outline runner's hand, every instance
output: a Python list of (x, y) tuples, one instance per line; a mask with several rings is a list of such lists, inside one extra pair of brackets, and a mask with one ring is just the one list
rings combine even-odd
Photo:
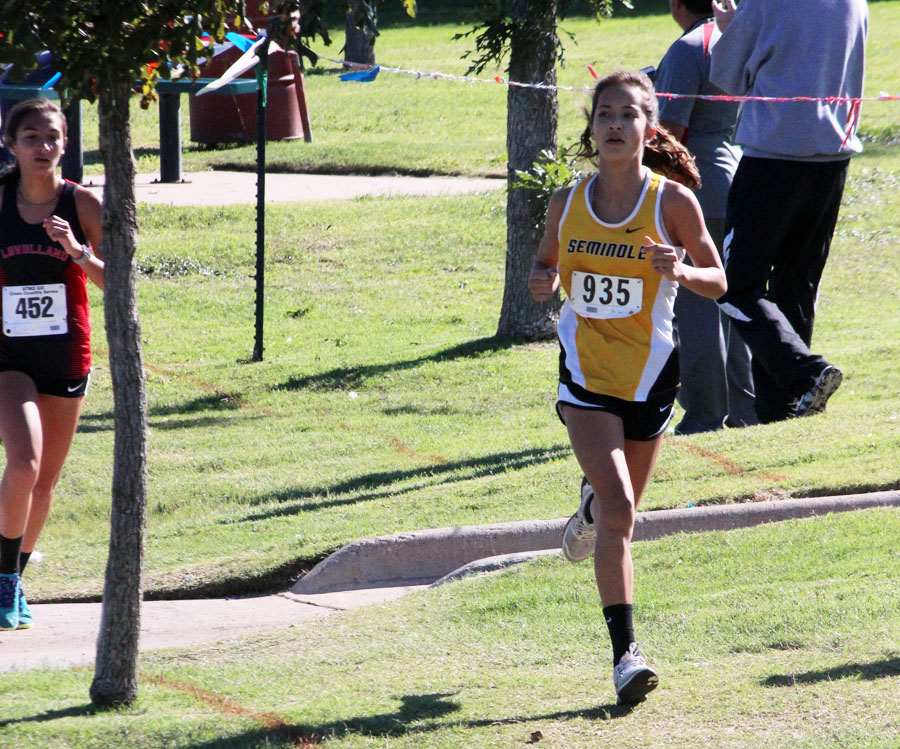
[(679, 281), (683, 274), (679, 248), (656, 243), (649, 237), (645, 236), (644, 240), (643, 249), (648, 250), (652, 267), (654, 271), (671, 281)]
[(42, 224), (50, 239), (60, 244), (73, 258), (80, 257), (83, 251), (81, 245), (76, 239), (69, 223), (58, 215), (53, 215), (43, 220)]
[(533, 267), (529, 275), (528, 282), (528, 286), (533, 298), (538, 302), (545, 302), (555, 291), (559, 285), (559, 276), (555, 268), (539, 268)]

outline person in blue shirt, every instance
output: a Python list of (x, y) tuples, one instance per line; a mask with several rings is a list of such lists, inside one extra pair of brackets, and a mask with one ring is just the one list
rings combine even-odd
[[(679, 94), (679, 98), (659, 97), (659, 122), (692, 153), (701, 177), (701, 186), (696, 192), (708, 230), (718, 250), (722, 252), (727, 196), (742, 152), (731, 138), (740, 107), (738, 103), (692, 98), (698, 95), (719, 95), (724, 93), (709, 81), (711, 50), (720, 35), (713, 19), (712, 0), (670, 0), (670, 13), (684, 32), (669, 48), (659, 65), (655, 83), (657, 92)], [(680, 365), (680, 387), (678, 399), (685, 413), (675, 430), (675, 434), (691, 434), (721, 429), (723, 425), (738, 427), (757, 424), (749, 348), (714, 301), (681, 287), (676, 297), (675, 312), (679, 325)]]

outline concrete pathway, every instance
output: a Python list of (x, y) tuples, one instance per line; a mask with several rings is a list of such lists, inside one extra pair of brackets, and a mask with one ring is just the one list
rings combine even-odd
[[(326, 559), (299, 581), (289, 593), (249, 598), (146, 602), (142, 609), (141, 650), (185, 646), (274, 627), (292, 626), (348, 609), (389, 601), (432, 584), (443, 584), (467, 575), (492, 571), (541, 555), (557, 553), (566, 518), (544, 521), (525, 521), (407, 532), (353, 542)], [(725, 530), (790, 519), (877, 507), (900, 507), (900, 491), (712, 506), (637, 513), (635, 541), (648, 540), (674, 533)], [(93, 662), (101, 604), (34, 604), (35, 629), (0, 633), (0, 672), (48, 666), (88, 665)]]
[[(507, 181), (500, 179), (441, 177), (376, 176), (292, 174), (272, 173), (266, 176), (265, 190), (267, 203), (296, 201), (350, 199), (362, 196), (451, 195), (504, 189)], [(135, 178), (137, 202), (170, 205), (194, 205), (255, 204), (257, 192), (255, 172), (207, 171), (203, 172), (185, 173), (182, 181), (177, 183), (159, 183), (159, 174), (140, 174)], [(85, 176), (84, 185), (101, 193), (104, 182), (104, 176)]]
[[(297, 625), (341, 611), (392, 600), (420, 587), (407, 585), (355, 591), (351, 593), (338, 592), (304, 596), (287, 593), (257, 597), (143, 602), (140, 647), (141, 651), (174, 647), (183, 647), (266, 629)], [(36, 624), (32, 629), (0, 633), (0, 672), (48, 667), (84, 666), (93, 664), (96, 652), (96, 642), (100, 627), (101, 604), (97, 603), (31, 604)]]

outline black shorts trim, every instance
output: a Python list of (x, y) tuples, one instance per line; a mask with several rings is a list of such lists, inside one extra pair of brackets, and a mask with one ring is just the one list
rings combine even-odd
[(90, 378), (90, 371), (88, 374), (81, 378), (71, 379), (43, 378), (32, 377), (37, 390), (40, 394), (66, 398), (75, 398), (87, 396)]
[[(590, 393), (590, 402), (583, 401), (575, 402), (565, 399), (557, 400), (556, 412), (564, 425), (561, 406), (565, 405), (584, 410), (599, 410), (613, 414), (622, 420), (625, 439), (632, 441), (653, 441), (665, 432), (674, 414), (675, 389), (661, 393), (653, 394), (645, 401), (629, 401), (606, 395)], [(574, 392), (573, 396), (578, 397)]]

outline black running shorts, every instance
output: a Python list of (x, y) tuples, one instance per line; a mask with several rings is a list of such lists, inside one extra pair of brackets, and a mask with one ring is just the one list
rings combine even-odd
[(561, 409), (562, 405), (589, 410), (594, 409), (604, 411), (619, 417), (623, 423), (625, 439), (633, 441), (652, 441), (664, 433), (673, 415), (676, 390), (670, 390), (651, 394), (647, 401), (628, 401), (611, 396), (591, 393), (589, 401), (577, 397), (561, 382), (559, 392), (559, 399), (556, 404), (557, 413), (561, 421), (565, 424)]

